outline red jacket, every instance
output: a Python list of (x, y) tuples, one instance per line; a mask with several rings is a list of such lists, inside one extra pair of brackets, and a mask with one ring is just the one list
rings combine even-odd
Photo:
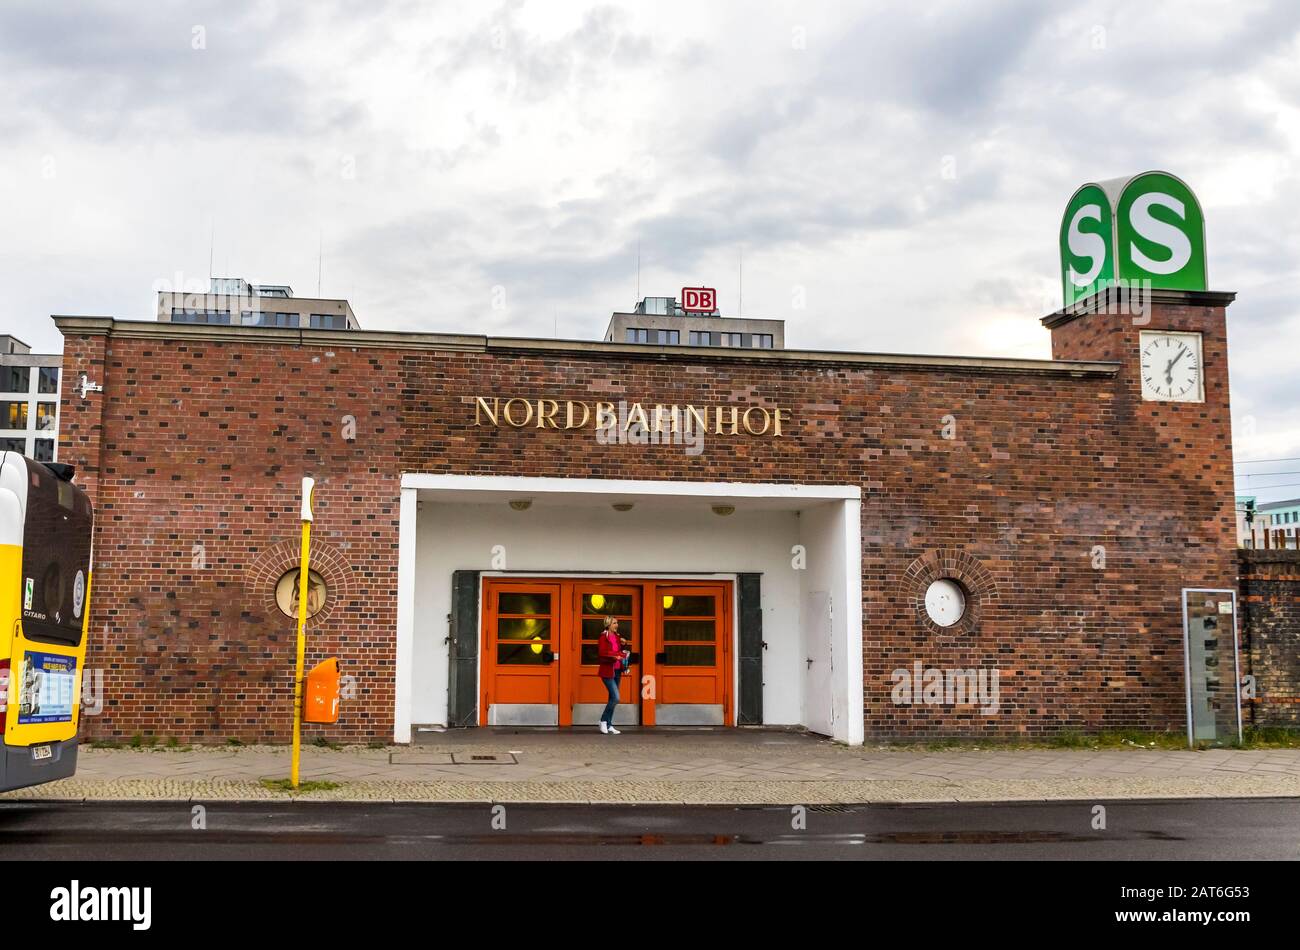
[(604, 679), (614, 677), (617, 665), (621, 665), (623, 649), (618, 635), (607, 630), (602, 632), (598, 641), (599, 657), (599, 676)]

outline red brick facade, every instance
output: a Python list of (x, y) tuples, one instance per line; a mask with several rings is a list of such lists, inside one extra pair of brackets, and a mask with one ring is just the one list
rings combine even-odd
[(1293, 728), (1300, 727), (1300, 551), (1292, 549), (1243, 549), (1238, 552), (1241, 576), (1241, 631), (1242, 669), (1254, 678), (1243, 700), (1243, 716), (1249, 724), (1260, 727), (1284, 726)]
[[(1185, 726), (1180, 589), (1235, 586), (1235, 543), (1223, 295), (1158, 296), (1149, 327), (1203, 331), (1207, 401), (1197, 404), (1143, 403), (1137, 387), (1137, 326), (1130, 317), (1088, 313), (1055, 326), (1052, 351), (1059, 360), (1115, 361), (1119, 369), (1051, 364), (701, 352), (672, 348), (316, 332), (311, 334), (63, 319), (67, 378), (85, 372), (105, 390), (86, 396), (65, 387), (63, 459), (76, 465), (98, 508), (89, 667), (105, 669), (104, 710), (82, 720), (91, 737), (148, 735), (201, 741), (285, 741), (290, 731), (294, 624), (273, 605), (273, 580), (293, 565), (300, 477), (318, 479), (315, 528), (331, 593), (328, 613), (311, 631), (308, 662), (338, 654), (357, 687), (337, 726), (307, 732), (339, 741), (388, 741), (393, 733), (400, 475), (404, 472), (845, 484), (862, 486), (864, 677), (866, 737), (1011, 736), (1124, 727), (1182, 730)], [(737, 401), (792, 410), (783, 437), (712, 437), (698, 457), (673, 446), (605, 445), (585, 431), (474, 426), (475, 395), (712, 405)], [(890, 700), (890, 671), (916, 662), (937, 668), (999, 667), (1002, 711), (989, 717), (972, 707), (895, 706)], [(955, 575), (969, 588), (973, 620), (948, 633), (933, 628), (917, 608), (926, 578)]]

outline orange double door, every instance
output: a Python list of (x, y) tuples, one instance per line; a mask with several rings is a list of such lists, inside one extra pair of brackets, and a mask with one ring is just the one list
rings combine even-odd
[(723, 725), (732, 723), (731, 644), (732, 582), (634, 579), (485, 578), (483, 587), (479, 723), (490, 725), (596, 725), (607, 700), (607, 689), (598, 676), (598, 639), (607, 617), (618, 618), (620, 636), (631, 642), (631, 664), (619, 682), (620, 702), (615, 715), (615, 725)]

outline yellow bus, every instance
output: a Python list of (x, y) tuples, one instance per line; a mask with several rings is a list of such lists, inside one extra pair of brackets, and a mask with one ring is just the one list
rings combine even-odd
[(11, 451), (0, 454), (0, 682), (0, 726), (3, 730), (3, 748), (0, 754), (0, 790), (11, 790), (71, 776), (75, 773), (82, 679), (88, 628), (91, 575), (93, 510), (87, 494), (72, 482), (72, 466), (37, 462)]

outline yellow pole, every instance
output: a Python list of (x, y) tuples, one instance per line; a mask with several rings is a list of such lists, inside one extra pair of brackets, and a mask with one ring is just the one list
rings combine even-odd
[(314, 491), (314, 479), (304, 477), (302, 489), (302, 519), (296, 659), (292, 750), (291, 783), (294, 789), (299, 787), (303, 682), (305, 654), (305, 630), (307, 614), (309, 586), (310, 536), (312, 520), (312, 498)]

